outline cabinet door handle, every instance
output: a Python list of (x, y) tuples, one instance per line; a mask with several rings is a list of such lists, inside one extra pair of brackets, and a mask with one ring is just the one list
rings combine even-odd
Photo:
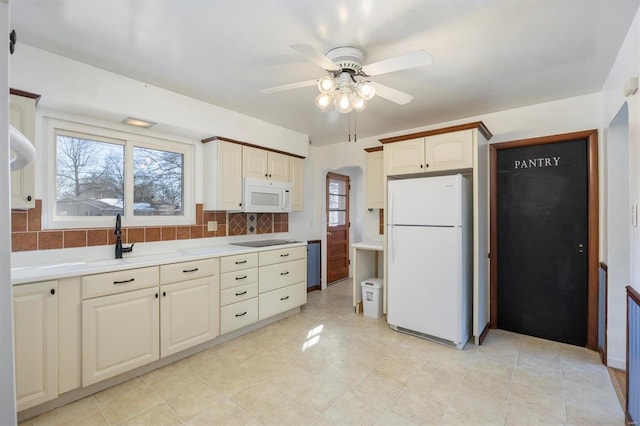
[(163, 297), (166, 297), (166, 291), (163, 291), (162, 293)]
[(29, 195), (26, 197), (27, 201), (30, 201), (28, 202), (32, 201), (32, 197), (33, 196)]
[(281, 254), (280, 257), (288, 257), (289, 255), (289, 253), (283, 253), (285, 254)]
[(282, 276), (284, 276), (289, 274), (289, 271), (286, 271), (279, 274)]
[(235, 280), (242, 280), (247, 278), (247, 275), (243, 275), (245, 276), (237, 277), (236, 276)]
[(243, 260), (241, 261), (236, 261), (235, 263), (236, 265), (243, 264), (247, 263), (247, 260)]
[(420, 168), (423, 168), (424, 167), (423, 164), (420, 164)]
[(268, 174), (266, 172), (264, 176), (267, 177), (268, 177)]
[(159, 296), (159, 294), (157, 293), (155, 293), (155, 298), (158, 298)]
[(244, 292), (235, 293), (236, 296), (240, 296), (248, 293), (246, 292), (248, 291), (242, 291)]
[(289, 299), (289, 296), (286, 296), (279, 299), (282, 301)]
[(235, 317), (239, 317), (243, 316), (247, 314), (247, 311), (244, 312), (240, 314), (235, 314)]
[(51, 295), (55, 295), (55, 291), (56, 293), (55, 289), (51, 289), (50, 292)]
[(199, 268), (192, 268), (194, 269), (183, 270), (183, 273), (186, 273), (195, 272), (199, 270)]
[(131, 278), (131, 279), (120, 281), (113, 281), (113, 283), (114, 285), (121, 284), (129, 283), (135, 281), (135, 278)]
[(429, 166), (428, 162), (427, 164), (426, 162), (426, 168), (430, 167)]

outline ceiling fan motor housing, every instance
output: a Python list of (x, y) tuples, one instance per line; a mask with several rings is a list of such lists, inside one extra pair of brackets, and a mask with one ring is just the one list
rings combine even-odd
[(364, 64), (364, 57), (363, 53), (360, 49), (350, 46), (343, 46), (332, 49), (326, 53), (326, 56), (342, 69), (334, 73), (340, 74), (342, 72), (348, 72), (351, 74), (359, 74)]

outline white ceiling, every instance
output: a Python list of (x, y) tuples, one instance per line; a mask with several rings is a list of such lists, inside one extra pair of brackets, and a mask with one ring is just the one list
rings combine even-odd
[(335, 46), (352, 45), (363, 48), (367, 64), (418, 49), (427, 49), (432, 55), (434, 64), (379, 76), (371, 79), (413, 95), (413, 101), (403, 107), (376, 96), (357, 117), (357, 134), (359, 138), (558, 99), (600, 91), (637, 9), (639, 0), (239, 0), (11, 0), (11, 22), (20, 42), (286, 127), (309, 135), (314, 145), (345, 141), (350, 128), (347, 114), (320, 112), (313, 103), (318, 89), (312, 86), (274, 94), (261, 94), (259, 89), (322, 77), (326, 72), (288, 47), (295, 43), (309, 44), (324, 53)]

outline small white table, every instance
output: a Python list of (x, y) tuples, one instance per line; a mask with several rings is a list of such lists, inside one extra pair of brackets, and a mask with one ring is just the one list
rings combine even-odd
[[(361, 282), (369, 278), (382, 276), (381, 263), (383, 257), (378, 254), (383, 252), (383, 242), (375, 242), (361, 242), (352, 244), (354, 265), (353, 268), (353, 305), (357, 314), (361, 309), (362, 295), (361, 286)], [(386, 312), (386, 306), (383, 306), (383, 311)]]

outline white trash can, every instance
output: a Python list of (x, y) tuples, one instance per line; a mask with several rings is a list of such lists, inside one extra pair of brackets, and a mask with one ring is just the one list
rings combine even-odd
[(383, 282), (382, 278), (370, 278), (361, 282), (363, 305), (363, 314), (368, 317), (375, 318), (380, 318), (382, 315), (382, 294)]

